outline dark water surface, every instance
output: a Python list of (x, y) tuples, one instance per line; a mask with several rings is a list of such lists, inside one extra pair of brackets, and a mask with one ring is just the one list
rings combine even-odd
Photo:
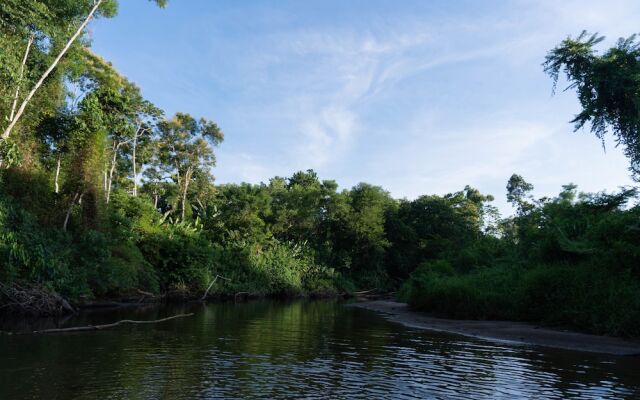
[[(330, 301), (265, 302), (234, 303), (121, 310), (81, 316), (65, 322), (65, 326), (113, 322), (122, 318), (153, 319), (191, 310), (195, 316), (155, 325), (122, 326), (106, 331), (69, 334), (0, 336), (0, 399), (149, 399), (288, 398), (378, 398), (541, 399), (640, 399), (640, 359), (497, 344), (455, 336), (411, 329), (387, 321), (373, 312), (345, 306), (341, 303)], [(29, 329), (34, 327), (4, 321), (2, 329)]]

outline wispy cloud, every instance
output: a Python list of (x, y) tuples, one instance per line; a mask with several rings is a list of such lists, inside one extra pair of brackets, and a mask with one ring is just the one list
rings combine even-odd
[(301, 135), (299, 143), (292, 148), (292, 157), (314, 168), (321, 168), (345, 155), (361, 130), (358, 108), (363, 100), (379, 90), (380, 81), (379, 77), (391, 60), (399, 57), (408, 49), (422, 45), (429, 40), (429, 35), (417, 33), (413, 35), (392, 35), (381, 40), (371, 34), (343, 31), (329, 33), (305, 32), (292, 34), (297, 38), (281, 49), (290, 58), (301, 57), (315, 60), (313, 67), (306, 71), (314, 85), (315, 91), (295, 96), (300, 104), (309, 105), (298, 116), (296, 126)]
[[(501, 84), (501, 70), (511, 68), (515, 74), (519, 68), (538, 69), (546, 51), (582, 22), (594, 28), (611, 27), (610, 18), (617, 17), (624, 7), (605, 8), (596, 4), (596, 11), (572, 15), (572, 5), (555, 2), (534, 3), (522, 1), (507, 21), (485, 17), (478, 20), (451, 19), (445, 24), (428, 24), (409, 16), (387, 25), (377, 25), (371, 29), (341, 28), (279, 32), (266, 39), (270, 53), (269, 57), (259, 57), (259, 75), (270, 87), (281, 88), (277, 110), (286, 116), (291, 132), (285, 163), (291, 170), (313, 168), (330, 175), (351, 175), (351, 183), (361, 180), (369, 180), (389, 188), (395, 195), (413, 197), (425, 193), (444, 193), (462, 188), (466, 184), (474, 184), (489, 192), (504, 191), (504, 182), (512, 172), (521, 172), (549, 187), (567, 182), (566, 171), (553, 177), (540, 173), (565, 168), (580, 176), (580, 170), (549, 159), (544, 147), (553, 147), (551, 138), (565, 135), (572, 129), (566, 122), (572, 113), (565, 112), (563, 117), (548, 105), (543, 106), (525, 97), (513, 97), (520, 103), (518, 108), (506, 99), (502, 104), (490, 88), (493, 84), (502, 92), (509, 92)], [(466, 113), (462, 110), (471, 110), (469, 98), (459, 97), (460, 108), (445, 107), (431, 94), (434, 104), (421, 103), (402, 111), (405, 115), (391, 116), (393, 133), (385, 132), (390, 127), (381, 127), (369, 118), (402, 96), (408, 82), (421, 82), (407, 95), (416, 97), (419, 86), (432, 80), (429, 71), (436, 71), (451, 82), (434, 82), (435, 87), (453, 87), (453, 93), (442, 93), (440, 97), (458, 96), (455, 81), (462, 85), (479, 84), (445, 71), (479, 64), (488, 69), (486, 99), (496, 104), (491, 114)], [(393, 135), (392, 146), (372, 148), (368, 142)], [(590, 149), (584, 159), (598, 159), (601, 154)], [(539, 99), (550, 100), (550, 85)], [(415, 121), (428, 121), (430, 125), (425, 128)], [(618, 165), (620, 157), (614, 153), (613, 158)]]
[(371, 128), (368, 123), (362, 123), (361, 113), (367, 111), (368, 103), (403, 80), (430, 69), (495, 56), (509, 48), (519, 48), (523, 40), (519, 39), (487, 47), (437, 53), (429, 50), (429, 46), (436, 44), (434, 34), (418, 30), (401, 34), (395, 32), (388, 34), (378, 32), (379, 39), (371, 33), (345, 32), (320, 34), (312, 32), (297, 34), (291, 44), (280, 48), (279, 59), (312, 58), (317, 62), (306, 71), (305, 82), (312, 82), (313, 91), (301, 94), (291, 93), (296, 99), (292, 106), (296, 108), (295, 125), (300, 133), (298, 144), (292, 147), (292, 157), (312, 168), (321, 168), (346, 155), (358, 135)]
[[(297, 169), (314, 168), (324, 177), (349, 185), (362, 181), (383, 185), (398, 197), (458, 190), (468, 183), (501, 198), (509, 175), (516, 171), (535, 184), (538, 195), (553, 195), (563, 183), (573, 181), (586, 190), (611, 189), (630, 182), (626, 169), (627, 162), (618, 148), (605, 153), (589, 132), (573, 134), (569, 121), (579, 108), (573, 92), (551, 95), (551, 84), (540, 66), (547, 51), (568, 35), (576, 35), (583, 29), (608, 35), (608, 43), (639, 30), (640, 4), (637, 0), (524, 0), (488, 2), (397, 2), (391, 7), (381, 2), (315, 2), (284, 2), (276, 7), (266, 2), (213, 2), (197, 0), (173, 4), (156, 18), (145, 18), (148, 8), (135, 2), (122, 2), (122, 17), (99, 26), (95, 36), (96, 48), (141, 86), (146, 95), (171, 112), (183, 110), (214, 119), (224, 128), (227, 139), (218, 151), (219, 161), (215, 173), (221, 181), (265, 181), (273, 175), (289, 175)], [(129, 38), (136, 36), (137, 42), (129, 46)], [(162, 66), (148, 61), (163, 59)]]

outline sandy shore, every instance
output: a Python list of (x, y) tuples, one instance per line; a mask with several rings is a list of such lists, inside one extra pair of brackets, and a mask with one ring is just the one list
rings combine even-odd
[(408, 309), (407, 304), (390, 301), (367, 301), (350, 304), (353, 306), (383, 313), (390, 320), (410, 327), (459, 334), (488, 340), (549, 347), (553, 348), (628, 356), (640, 356), (640, 342), (610, 337), (555, 330), (519, 322), (497, 321), (455, 320), (432, 317), (426, 314), (412, 311)]

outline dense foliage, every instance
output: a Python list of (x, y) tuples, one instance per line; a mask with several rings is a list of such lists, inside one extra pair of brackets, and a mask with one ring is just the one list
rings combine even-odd
[[(497, 246), (487, 246), (495, 251), (472, 263), (470, 268), (457, 264), (455, 258), (447, 257), (432, 258), (420, 264), (402, 289), (402, 294), (413, 307), (460, 318), (525, 320), (554, 325), (568, 326), (594, 332), (628, 336), (640, 336), (640, 225), (640, 206), (623, 207), (638, 195), (634, 189), (624, 189), (615, 194), (577, 194), (575, 185), (567, 185), (557, 198), (531, 200), (526, 209), (513, 218), (501, 222), (500, 239), (484, 237), (479, 242), (498, 241)], [(466, 253), (465, 245), (458, 250)]]
[(591, 123), (591, 131), (602, 141), (609, 129), (612, 133), (618, 145), (622, 145), (625, 153), (630, 160), (630, 169), (636, 179), (640, 178), (640, 105), (640, 44), (636, 39), (636, 35), (619, 39), (616, 45), (599, 56), (594, 47), (605, 38), (596, 34), (590, 35), (584, 30), (576, 39), (569, 37), (547, 55), (544, 65), (545, 70), (557, 84), (561, 72), (565, 73), (571, 89), (576, 88), (582, 110), (573, 120), (576, 130), (583, 127), (586, 123)]
[[(327, 294), (358, 289), (398, 290), (415, 308), (463, 318), (510, 318), (565, 325), (585, 330), (632, 336), (640, 336), (640, 214), (634, 189), (624, 189), (615, 194), (579, 194), (575, 185), (566, 185), (556, 199), (532, 199), (532, 185), (516, 174), (507, 183), (507, 198), (516, 210), (514, 217), (501, 219), (488, 196), (471, 187), (444, 196), (426, 195), (413, 200), (394, 199), (382, 188), (363, 183), (342, 191), (334, 180), (321, 180), (313, 170), (297, 172), (290, 177), (275, 177), (267, 183), (214, 185), (215, 148), (225, 137), (217, 123), (181, 112), (170, 118), (141, 95), (140, 90), (90, 50), (81, 25), (92, 18), (113, 16), (117, 5), (114, 1), (7, 1), (0, 2), (0, 111), (5, 125), (0, 143), (0, 282), (36, 284), (50, 288), (73, 300), (119, 294), (133, 290), (201, 295), (215, 276), (223, 276), (210, 289), (213, 294), (293, 295), (312, 292)], [(584, 111), (575, 119), (579, 127), (590, 120), (599, 138), (610, 125), (635, 166), (638, 135), (637, 47), (630, 38), (600, 58), (592, 53), (598, 37), (565, 41), (548, 56), (546, 68), (555, 79), (564, 67), (580, 96)]]

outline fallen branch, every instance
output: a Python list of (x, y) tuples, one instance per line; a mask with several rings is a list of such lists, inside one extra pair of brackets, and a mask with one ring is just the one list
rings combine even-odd
[(219, 275), (216, 275), (216, 276), (213, 280), (209, 285), (208, 287), (201, 298), (198, 300), (203, 301), (206, 299), (206, 298), (211, 288), (214, 284), (218, 278), (219, 278), (230, 281), (230, 279)]
[(94, 325), (76, 327), (64, 328), (58, 328), (34, 331), (31, 333), (38, 334), (59, 333), (74, 332), (91, 331), (102, 330), (112, 328), (120, 325), (127, 324), (152, 324), (159, 323), (175, 319), (187, 317), (194, 315), (191, 313), (187, 314), (180, 314), (165, 318), (157, 320), (138, 321), (134, 320), (121, 320), (112, 324)]

